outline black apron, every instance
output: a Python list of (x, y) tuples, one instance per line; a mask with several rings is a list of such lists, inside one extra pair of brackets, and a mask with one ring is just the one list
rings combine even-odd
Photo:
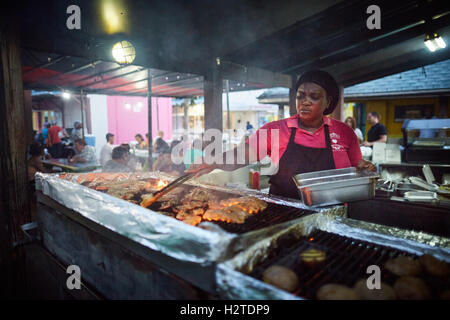
[(292, 177), (298, 174), (319, 171), (335, 169), (335, 166), (329, 133), (328, 125), (324, 125), (324, 130), (326, 146), (325, 148), (316, 148), (303, 146), (295, 143), (294, 140), (296, 132), (296, 128), (292, 128), (288, 145), (284, 153), (280, 159), (278, 171), (275, 175), (272, 175), (269, 181), (270, 185), (269, 193), (273, 195), (277, 195), (290, 198), (300, 199), (297, 189)]

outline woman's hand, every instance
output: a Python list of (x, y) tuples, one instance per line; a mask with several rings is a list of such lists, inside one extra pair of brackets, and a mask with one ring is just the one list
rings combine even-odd
[(361, 144), (364, 146), (368, 147), (373, 146), (373, 143), (365, 141)]
[(356, 169), (359, 171), (366, 170), (374, 172), (378, 171), (377, 170), (375, 165), (369, 161), (368, 161), (361, 159), (358, 163)]

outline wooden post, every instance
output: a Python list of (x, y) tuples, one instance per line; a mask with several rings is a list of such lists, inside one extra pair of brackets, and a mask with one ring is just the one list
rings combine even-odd
[(149, 137), (148, 154), (148, 171), (152, 171), (153, 162), (152, 155), (152, 149), (153, 145), (152, 136), (152, 87), (152, 78), (151, 69), (148, 69), (147, 87), (148, 111), (148, 133)]
[(34, 140), (33, 128), (32, 117), (32, 101), (31, 90), (25, 90), (24, 93), (24, 104), (25, 122), (26, 144), (31, 144)]
[(341, 118), (344, 116), (343, 108), (344, 106), (344, 88), (343, 86), (339, 86), (339, 92), (340, 96), (339, 100), (335, 109), (330, 115), (330, 117), (340, 121), (344, 121), (345, 120)]
[(13, 25), (14, 19), (8, 22), (0, 16), (0, 151), (1, 157), (0, 164), (0, 200), (0, 277), (1, 283), (0, 296), (6, 293), (9, 298), (19, 294), (20, 286), (18, 282), (24, 279), (21, 249), (13, 249), (14, 244), (23, 239), (23, 234), (20, 230), (20, 225), (30, 222), (30, 204), (31, 200), (27, 172), (26, 156), (27, 140), (26, 136), (24, 98), (20, 55), (19, 28)]
[(205, 130), (213, 128), (223, 131), (223, 122), (222, 99), (223, 90), (222, 79), (218, 67), (217, 63), (215, 60), (214, 63), (211, 63), (210, 68), (206, 73), (204, 77), (204, 107), (205, 109), (204, 114), (205, 126)]
[(83, 91), (81, 88), (80, 93), (80, 100), (81, 116), (82, 132), (82, 139), (84, 139), (84, 112), (83, 107), (84, 109), (83, 96)]

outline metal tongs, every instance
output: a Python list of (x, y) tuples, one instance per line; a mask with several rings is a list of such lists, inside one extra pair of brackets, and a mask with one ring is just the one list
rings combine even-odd
[(194, 177), (195, 176), (200, 172), (203, 170), (201, 170), (196, 172), (191, 172), (181, 176), (170, 183), (166, 186), (159, 190), (153, 193), (146, 199), (141, 202), (141, 206), (148, 207), (155, 202), (160, 198), (169, 192), (173, 189)]

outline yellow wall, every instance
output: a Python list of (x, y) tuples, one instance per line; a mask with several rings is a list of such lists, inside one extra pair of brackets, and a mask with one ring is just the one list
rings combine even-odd
[[(439, 111), (439, 98), (406, 98), (404, 99), (396, 99), (374, 100), (356, 100), (351, 102), (357, 102), (366, 104), (366, 115), (370, 112), (374, 111), (378, 112), (381, 116), (381, 123), (387, 127), (388, 133), (388, 137), (395, 138), (402, 138), (402, 133), (401, 129), (403, 122), (395, 122), (395, 106), (402, 105), (434, 104), (434, 115), (438, 115)], [(366, 123), (366, 137), (367, 135), (367, 131), (370, 129), (370, 125)], [(450, 115), (450, 101), (449, 103), (447, 114)]]

